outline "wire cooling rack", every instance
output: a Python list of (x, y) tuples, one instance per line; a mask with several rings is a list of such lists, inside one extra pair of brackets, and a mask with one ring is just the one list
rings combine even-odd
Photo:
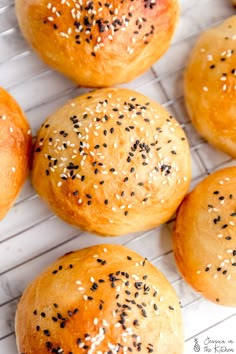
[[(201, 344), (206, 344), (206, 337), (221, 340), (229, 339), (234, 341), (230, 344), (236, 353), (236, 310), (215, 305), (205, 300), (187, 286), (178, 273), (174, 263), (171, 240), (172, 220), (156, 229), (147, 232), (115, 238), (103, 238), (82, 232), (64, 223), (53, 214), (35, 193), (29, 181), (27, 181), (16, 203), (5, 219), (0, 224), (0, 354), (16, 354), (14, 326), (14, 317), (17, 303), (22, 292), (28, 283), (32, 279), (47, 265), (66, 252), (99, 243), (121, 243), (138, 252), (149, 259), (165, 274), (176, 290), (182, 305), (185, 328), (185, 354), (191, 354), (198, 348), (195, 343), (200, 344), (200, 354), (206, 350)], [(188, 136), (191, 148), (193, 169), (192, 187), (208, 174), (223, 166), (235, 164), (228, 156), (215, 150), (199, 137), (192, 127), (184, 107), (182, 78), (186, 60), (199, 33), (210, 26), (218, 24), (225, 18), (235, 13), (230, 0), (181, 0), (181, 18), (171, 47), (164, 57), (154, 65), (147, 73), (125, 86), (136, 90), (152, 98), (167, 108), (181, 124)], [(34, 135), (45, 118), (68, 100), (86, 91), (86, 89), (80, 88), (43, 64), (32, 51), (22, 37), (17, 24), (13, 0), (0, 0), (0, 84), (14, 96), (23, 108), (30, 122)]]

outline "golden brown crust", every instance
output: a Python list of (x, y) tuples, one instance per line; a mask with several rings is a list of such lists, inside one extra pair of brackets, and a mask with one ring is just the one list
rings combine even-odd
[(185, 75), (185, 99), (189, 114), (193, 124), (200, 134), (213, 145), (236, 158), (236, 128), (235, 124), (236, 106), (236, 15), (224, 21), (220, 26), (210, 29), (201, 35), (194, 49), (187, 67)]
[(24, 293), (18, 305), (16, 317), (16, 330), (18, 351), (25, 354), (70, 353), (76, 354), (83, 353), (130, 353), (130, 347), (133, 352), (162, 354), (183, 354), (183, 332), (180, 306), (175, 292), (165, 277), (151, 263), (132, 251), (122, 246), (114, 245), (97, 245), (67, 255), (59, 259), (50, 266), (30, 284)]
[(235, 191), (236, 179), (236, 167), (233, 167), (220, 170), (203, 180), (184, 200), (178, 212), (173, 238), (174, 242), (174, 252), (177, 264), (185, 280), (204, 296), (208, 299), (219, 304), (229, 306), (236, 306), (236, 197)]
[(105, 0), (91, 2), (67, 0), (16, 0), (16, 8), (18, 20), (24, 36), (45, 62), (78, 83), (79, 85), (89, 87), (105, 87), (129, 81), (145, 71), (168, 49), (176, 24), (179, 10), (177, 0), (139, 0), (133, 1), (113, 0), (109, 2)]
[(18, 194), (26, 178), (28, 170), (31, 142), (31, 137), (29, 125), (25, 118), (23, 113), (18, 105), (12, 97), (4, 90), (0, 86), (0, 159), (1, 163), (0, 174), (0, 220), (4, 217), (12, 205)]
[(87, 230), (104, 235), (118, 235), (152, 228), (168, 220), (174, 213), (187, 191), (190, 183), (191, 169), (189, 147), (183, 131), (178, 124), (166, 110), (146, 97), (133, 91), (122, 89), (104, 89), (86, 94), (75, 99), (67, 104), (47, 119), (38, 134), (34, 155), (32, 178), (33, 184), (37, 191), (50, 205), (55, 212), (66, 221)]

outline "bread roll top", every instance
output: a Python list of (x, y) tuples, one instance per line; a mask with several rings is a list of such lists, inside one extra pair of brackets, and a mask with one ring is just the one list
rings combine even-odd
[(16, 198), (25, 180), (28, 172), (31, 141), (31, 134), (29, 125), (22, 111), (16, 102), (4, 89), (0, 87), (0, 159), (1, 163), (0, 174), (0, 220), (4, 217)]
[(214, 173), (202, 181), (185, 199), (178, 211), (174, 233), (174, 252), (177, 264), (182, 274), (188, 283), (209, 300), (222, 305), (231, 306), (236, 306), (236, 236), (236, 196), (235, 192), (236, 176), (236, 167), (232, 167), (223, 169)]
[(18, 348), (19, 352), (28, 354), (67, 353), (126, 353), (130, 352), (153, 353), (161, 354), (166, 353), (179, 354), (183, 352), (183, 338), (181, 314), (178, 299), (172, 287), (163, 275), (151, 264), (145, 259), (125, 247), (116, 245), (98, 245), (65, 255), (51, 265), (31, 283), (24, 293), (17, 308), (16, 323), (16, 329)]
[(117, 235), (152, 228), (167, 220), (175, 211), (188, 189), (191, 175), (191, 169), (189, 147), (183, 130), (172, 116), (163, 108), (155, 102), (136, 92), (124, 89), (103, 89), (83, 95), (71, 101), (48, 118), (39, 131), (35, 147), (32, 178), (34, 186), (40, 195), (48, 202), (56, 213), (66, 221), (87, 230), (106, 235)]
[(46, 63), (63, 73), (82, 86), (91, 87), (103, 87), (129, 81), (149, 68), (168, 48), (173, 34), (178, 17), (179, 8), (177, 0), (153, 0), (119, 1), (115, 0), (107, 1), (84, 1), (64, 0), (60, 1), (52, 0), (16, 0), (16, 7), (19, 24), (24, 36)]

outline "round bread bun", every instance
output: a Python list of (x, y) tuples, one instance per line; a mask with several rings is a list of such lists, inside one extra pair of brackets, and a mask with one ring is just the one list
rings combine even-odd
[(236, 15), (224, 21), (220, 26), (210, 29), (201, 35), (194, 49), (187, 67), (185, 75), (185, 99), (188, 111), (193, 124), (196, 129), (210, 144), (236, 158), (236, 127), (235, 123), (236, 109), (236, 47), (235, 43), (236, 35)]
[(0, 159), (1, 163), (0, 174), (0, 220), (2, 220), (14, 202), (27, 176), (28, 171), (31, 141), (31, 136), (29, 124), (26, 120), (22, 111), (16, 102), (4, 89), (0, 87)]
[(173, 237), (175, 258), (180, 271), (185, 279), (195, 290), (199, 292), (208, 299), (216, 303), (227, 306), (236, 306), (236, 201), (236, 195), (235, 191), (236, 179), (236, 167), (221, 170), (214, 173), (201, 182), (184, 200), (178, 212)]
[(182, 318), (179, 302), (174, 290), (163, 274), (144, 258), (125, 247), (117, 245), (98, 245), (67, 254), (60, 258), (50, 266), (29, 285), (18, 304), (16, 316), (16, 331), (18, 351), (26, 354), (71, 353), (75, 354), (84, 353), (92, 354), (101, 353), (126, 353), (133, 352), (163, 354), (183, 354), (183, 339)]
[(59, 1), (53, 0), (16, 0), (16, 8), (19, 24), (24, 36), (35, 50), (46, 63), (70, 78), (82, 86), (89, 87), (105, 87), (129, 81), (146, 71), (157, 59), (165, 53), (169, 46), (178, 17), (179, 9), (178, 0), (137, 0), (126, 1), (122, 0), (100, 1), (87, 1), (63, 0)]
[(71, 101), (48, 118), (39, 131), (34, 152), (32, 178), (33, 184), (39, 195), (46, 200), (57, 215), (69, 223), (89, 231), (104, 235), (120, 235), (152, 228), (168, 220), (174, 213), (188, 190), (191, 172), (190, 154), (188, 144), (183, 130), (172, 116), (162, 107), (141, 94), (125, 89), (102, 89), (81, 96)]

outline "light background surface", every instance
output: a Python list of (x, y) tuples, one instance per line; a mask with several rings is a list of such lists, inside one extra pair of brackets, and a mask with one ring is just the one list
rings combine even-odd
[[(121, 243), (131, 248), (150, 260), (165, 274), (176, 290), (182, 304), (185, 329), (185, 354), (194, 353), (194, 338), (198, 339), (201, 354), (205, 352), (204, 341), (209, 337), (214, 340), (233, 340), (234, 344), (227, 344), (227, 349), (232, 348), (236, 354), (236, 309), (217, 306), (203, 299), (185, 283), (177, 272), (173, 257), (171, 238), (172, 220), (165, 225), (151, 231), (117, 238), (103, 238), (82, 232), (66, 224), (53, 215), (46, 205), (36, 194), (28, 179), (14, 207), (0, 224), (0, 354), (17, 354), (14, 330), (14, 316), (17, 303), (22, 292), (28, 283), (47, 265), (66, 252), (99, 243)], [(229, 0), (181, 0), (181, 18), (171, 47), (164, 57), (145, 74), (129, 84), (123, 86), (134, 89), (154, 99), (170, 110), (186, 131), (191, 147), (193, 170), (192, 187), (209, 173), (221, 167), (236, 164), (230, 157), (214, 149), (201, 139), (190, 124), (183, 102), (183, 71), (190, 51), (199, 33), (208, 27), (219, 23), (225, 18), (236, 13)], [(16, 20), (13, 0), (0, 0), (0, 84), (14, 96), (25, 111), (35, 135), (36, 131), (47, 116), (68, 100), (87, 90), (78, 88), (71, 82), (49, 68), (38, 59), (21, 36)], [(217, 353), (213, 347), (209, 347), (212, 353)]]

